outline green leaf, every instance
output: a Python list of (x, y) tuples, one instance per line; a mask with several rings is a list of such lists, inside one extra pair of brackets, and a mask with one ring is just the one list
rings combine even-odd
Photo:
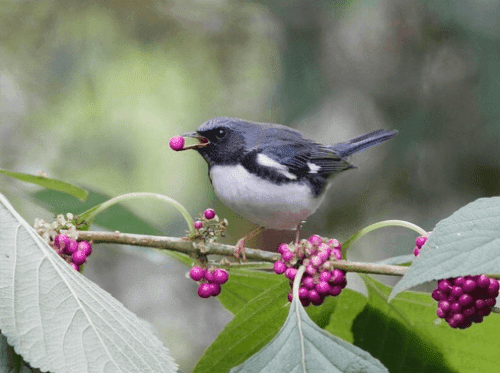
[(332, 373), (363, 372), (370, 373), (389, 372), (379, 361), (366, 352), (319, 328), (308, 316), (301, 304), (294, 299), (285, 323), (276, 337), (264, 348), (241, 365), (231, 369), (232, 373), (245, 372), (328, 372)]
[(341, 294), (337, 297), (338, 303), (334, 313), (331, 315), (329, 324), (325, 326), (325, 330), (326, 330), (350, 343), (354, 343), (354, 336), (352, 332), (352, 326), (354, 321), (366, 306), (368, 301), (366, 297), (355, 291), (348, 289), (344, 289)]
[[(267, 273), (260, 271), (244, 269), (231, 268), (229, 272), (229, 281), (223, 286), (223, 290), (218, 298), (222, 305), (232, 313), (235, 314), (241, 311), (246, 304), (270, 288), (276, 285), (289, 282), (282, 276), (280, 276), (273, 273)], [(282, 293), (281, 297), (286, 300), (286, 299)]]
[(352, 340), (359, 347), (369, 352), (386, 366), (391, 373), (490, 373), (498, 370), (498, 336), (500, 332), (500, 316), (492, 313), (480, 324), (474, 324), (467, 330), (453, 329), (443, 320), (436, 316), (437, 304), (428, 294), (417, 292), (403, 292), (388, 305), (387, 300), (391, 288), (366, 275), (363, 277), (368, 288), (369, 296), (368, 302), (362, 311), (352, 321)]
[(150, 330), (147, 325), (106, 292), (74, 270), (49, 247), (13, 208), (4, 196), (0, 196), (0, 328), (10, 344), (31, 366), (56, 373), (98, 371), (157, 372), (175, 372), (177, 368), (167, 349)]
[(479, 199), (463, 207), (447, 218), (439, 222), (406, 274), (393, 290), (390, 296), (389, 301), (400, 292), (428, 281), (468, 275), (491, 274), (500, 274), (500, 197)]
[(21, 181), (39, 185), (48, 189), (59, 191), (73, 196), (83, 201), (85, 201), (89, 193), (85, 190), (63, 181), (41, 176), (37, 176), (29, 174), (22, 173), (9, 171), (0, 169), (0, 173), (4, 174), (8, 176), (13, 177)]
[[(226, 326), (217, 338), (207, 350), (194, 369), (193, 373), (199, 373), (226, 372), (232, 367), (243, 362), (267, 343), (274, 337), (285, 320), (288, 312), (289, 303), (286, 299), (286, 295), (290, 288), (287, 280), (282, 276), (275, 276), (283, 281), (268, 288), (244, 306)], [(232, 281), (230, 275), (230, 281), (224, 285), (221, 295), (226, 291), (225, 287)]]

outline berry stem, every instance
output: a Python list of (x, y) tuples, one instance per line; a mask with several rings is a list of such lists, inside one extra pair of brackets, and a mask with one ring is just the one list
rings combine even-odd
[(296, 302), (300, 303), (299, 295), (298, 293), (303, 274), (304, 274), (305, 270), (306, 267), (302, 265), (298, 270), (295, 276), (294, 282), (293, 285), (293, 298), (294, 298)]
[(175, 200), (164, 195), (153, 193), (143, 192), (131, 193), (122, 195), (115, 197), (88, 210), (80, 215), (77, 220), (78, 224), (86, 223), (88, 227), (97, 215), (113, 205), (124, 201), (141, 198), (154, 198), (159, 199), (176, 208), (183, 216), (188, 226), (191, 235), (195, 236), (194, 226), (193, 228), (194, 222), (185, 207)]
[(344, 257), (345, 257), (348, 248), (356, 241), (365, 235), (373, 231), (378, 229), (387, 227), (396, 226), (407, 228), (412, 230), (422, 236), (426, 236), (429, 234), (424, 229), (412, 223), (406, 221), (400, 220), (387, 220), (379, 222), (370, 225), (362, 229), (349, 238), (346, 242), (342, 244), (342, 249)]
[[(108, 243), (125, 244), (135, 246), (150, 247), (178, 252), (191, 256), (197, 254), (199, 251), (194, 242), (186, 238), (142, 235), (114, 232), (90, 231), (78, 231), (78, 240), (92, 241), (95, 243)], [(334, 263), (333, 268), (339, 269), (351, 272), (355, 272), (401, 276), (405, 274), (408, 268), (404, 266), (370, 263), (354, 262), (341, 260)], [(273, 263), (280, 258), (280, 254), (256, 249), (246, 248), (246, 254), (247, 258), (259, 261), (256, 265), (264, 267), (262, 262), (269, 262)], [(233, 256), (235, 247), (228, 245), (217, 243), (208, 243), (204, 249), (204, 255), (212, 255)], [(267, 268), (271, 269), (273, 265), (268, 265)]]

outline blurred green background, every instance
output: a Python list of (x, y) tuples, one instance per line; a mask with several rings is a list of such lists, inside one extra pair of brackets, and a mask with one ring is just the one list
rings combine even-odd
[[(360, 168), (337, 176), (325, 203), (304, 227), (304, 235), (315, 233), (344, 240), (367, 224), (386, 219), (405, 219), (431, 230), (438, 221), (475, 198), (497, 195), (500, 189), (500, 24), (500, 2), (430, 2), (413, 0), (349, 1), (192, 1), (42, 1), (3, 1), (0, 12), (0, 168), (33, 173), (42, 170), (55, 177), (114, 196), (122, 193), (144, 191), (166, 194), (184, 204), (194, 216), (210, 206), (231, 222), (226, 242), (233, 243), (254, 227), (227, 209), (214, 197), (203, 160), (194, 152), (173, 153), (168, 146), (169, 137), (196, 129), (205, 120), (219, 115), (286, 124), (323, 143), (339, 142), (379, 128), (399, 129), (400, 135), (384, 145), (355, 156), (351, 161)], [(158, 253), (107, 246), (96, 249), (85, 274), (110, 292), (140, 316), (154, 324), (182, 369), (188, 371), (231, 316), (214, 300), (199, 300), (193, 282), (185, 278), (186, 268)], [(386, 229), (360, 241), (352, 250), (354, 260), (375, 260), (412, 251), (415, 234), (397, 229)], [(160, 204), (147, 201), (127, 204), (128, 208), (170, 236), (184, 235), (185, 227), (178, 213)], [(1, 175), (0, 189), (30, 223), (36, 217), (51, 218), (54, 212), (38, 206), (30, 195), (32, 188)], [(292, 240), (292, 233), (269, 231), (248, 245), (273, 250), (279, 242)]]

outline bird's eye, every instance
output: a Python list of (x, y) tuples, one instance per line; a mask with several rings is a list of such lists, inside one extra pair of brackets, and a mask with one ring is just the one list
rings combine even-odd
[(220, 140), (221, 139), (223, 139), (226, 135), (226, 131), (222, 128), (218, 128), (220, 129), (217, 129), (215, 134), (216, 138)]

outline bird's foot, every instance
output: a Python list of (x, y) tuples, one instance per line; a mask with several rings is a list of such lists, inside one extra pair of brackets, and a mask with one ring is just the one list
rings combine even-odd
[(304, 221), (300, 222), (296, 229), (296, 238), (295, 243), (296, 247), (298, 246), (300, 239), (300, 234), (301, 226), (305, 223), (305, 219)]
[(240, 260), (240, 253), (244, 262), (245, 260), (246, 262), (246, 257), (245, 252), (246, 248), (245, 241), (247, 237), (244, 237), (240, 239), (236, 244), (234, 252), (234, 255), (237, 260)]
[(240, 239), (237, 243), (234, 251), (234, 255), (236, 259), (240, 260), (240, 253), (242, 254), (242, 258), (245, 262), (246, 260), (245, 251), (246, 247), (245, 242), (250, 239), (256, 236), (265, 230), (265, 227), (258, 227), (244, 237)]

